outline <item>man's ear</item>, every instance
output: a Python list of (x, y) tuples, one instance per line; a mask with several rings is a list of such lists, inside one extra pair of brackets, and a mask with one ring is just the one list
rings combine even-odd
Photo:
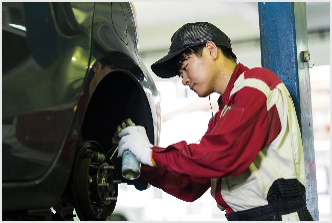
[(209, 53), (212, 58), (212, 59), (216, 59), (218, 55), (218, 49), (214, 42), (210, 41), (209, 40), (206, 44), (206, 48), (208, 49)]
[(98, 69), (101, 67), (101, 63), (98, 61), (93, 65), (93, 69), (94, 73), (97, 73)]

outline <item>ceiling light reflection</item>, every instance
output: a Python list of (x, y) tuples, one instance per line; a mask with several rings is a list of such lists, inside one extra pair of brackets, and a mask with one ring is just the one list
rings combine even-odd
[(21, 30), (26, 31), (26, 27), (25, 27), (21, 25), (13, 24), (8, 24), (13, 27)]

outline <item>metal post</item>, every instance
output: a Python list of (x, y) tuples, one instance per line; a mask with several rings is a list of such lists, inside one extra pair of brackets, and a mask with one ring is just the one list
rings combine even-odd
[(261, 57), (262, 67), (269, 69), (278, 75), (285, 84), (288, 89), (293, 100), (297, 115), (302, 136), (306, 176), (306, 200), (307, 206), (314, 220), (319, 220), (318, 203), (316, 172), (312, 116), (311, 92), (308, 61), (310, 57), (308, 50), (307, 25), (306, 14), (306, 4), (297, 2), (258, 2), (259, 12), (260, 33), (261, 43)]

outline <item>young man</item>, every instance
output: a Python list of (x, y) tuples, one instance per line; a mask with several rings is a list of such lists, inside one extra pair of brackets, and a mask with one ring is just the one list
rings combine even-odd
[(201, 97), (205, 97), (214, 92), (220, 93), (219, 104), (219, 110), (209, 122), (207, 131), (198, 144), (187, 144), (184, 140), (164, 148), (151, 145), (146, 135), (144, 127), (139, 126), (126, 128), (120, 132), (119, 153), (121, 157), (124, 150), (129, 149), (142, 164), (141, 169), (141, 175), (147, 182), (184, 201), (191, 202), (197, 199), (211, 187), (211, 193), (221, 210), (226, 210), (226, 216), (228, 220), (313, 220), (306, 207), (305, 194), (306, 177), (301, 136), (294, 107), (289, 93), (282, 81), (272, 71), (262, 68), (249, 68), (240, 63), (236, 64), (236, 57), (231, 48), (230, 39), (220, 30), (211, 23), (187, 23), (174, 33), (168, 54), (151, 66), (153, 71), (162, 78), (169, 78), (178, 74), (183, 78), (182, 82)]
[(115, 69), (115, 65), (114, 60), (113, 61), (110, 53), (109, 53), (100, 58), (98, 61), (97, 60), (93, 66), (93, 68), (94, 74), (90, 82), (88, 87), (89, 89), (89, 95), (90, 97), (95, 88), (101, 79), (108, 73), (113, 69)]

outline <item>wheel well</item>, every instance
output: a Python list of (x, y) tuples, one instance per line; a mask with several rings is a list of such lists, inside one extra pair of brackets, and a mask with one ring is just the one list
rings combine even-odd
[(154, 132), (152, 116), (149, 102), (143, 89), (136, 78), (126, 70), (118, 69), (109, 73), (99, 82), (90, 98), (85, 114), (81, 130), (84, 140), (95, 140), (104, 148), (110, 148), (112, 145), (111, 139), (114, 133), (116, 128), (124, 119), (129, 118), (137, 125), (145, 126), (149, 140), (154, 145)]

